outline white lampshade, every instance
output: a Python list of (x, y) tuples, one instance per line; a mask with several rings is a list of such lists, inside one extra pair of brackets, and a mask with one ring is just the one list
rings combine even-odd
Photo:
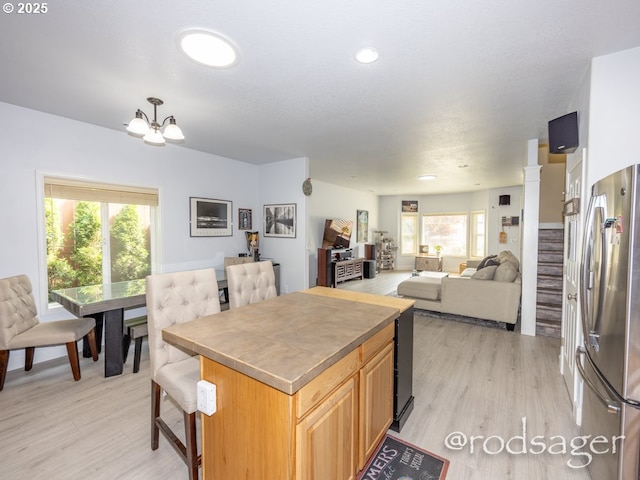
[(144, 135), (143, 140), (147, 143), (160, 146), (165, 144), (165, 140), (163, 136), (159, 130), (150, 129), (148, 133)]
[(140, 117), (136, 116), (137, 117), (130, 121), (126, 129), (130, 134), (142, 136), (149, 132), (149, 127), (146, 121)]
[(170, 140), (179, 141), (184, 140), (184, 136), (179, 126), (176, 125), (174, 118), (170, 119), (170, 124), (165, 127), (163, 134), (166, 139)]

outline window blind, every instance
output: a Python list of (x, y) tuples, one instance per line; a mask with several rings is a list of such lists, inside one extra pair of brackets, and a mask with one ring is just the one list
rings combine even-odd
[(158, 189), (118, 185), (85, 181), (72, 179), (53, 177), (44, 177), (44, 190), (45, 198), (57, 198), (71, 200), (90, 201), (110, 203), (141, 205), (158, 206)]

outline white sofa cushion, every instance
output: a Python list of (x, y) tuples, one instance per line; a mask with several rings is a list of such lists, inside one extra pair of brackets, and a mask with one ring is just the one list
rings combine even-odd
[(513, 282), (518, 275), (518, 271), (515, 265), (510, 261), (505, 261), (496, 268), (493, 280), (499, 282)]
[(441, 292), (441, 278), (427, 277), (418, 276), (416, 277), (412, 277), (400, 283), (397, 288), (398, 295), (412, 297), (423, 298), (429, 300), (439, 300)]
[(495, 272), (498, 267), (497, 265), (491, 265), (478, 270), (471, 276), (472, 279), (479, 280), (493, 280)]

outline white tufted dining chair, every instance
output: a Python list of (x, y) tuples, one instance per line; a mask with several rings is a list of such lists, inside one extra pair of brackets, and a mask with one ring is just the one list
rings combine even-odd
[(262, 261), (228, 266), (226, 272), (229, 294), (229, 304), (230, 310), (244, 305), (256, 303), (266, 299), (277, 296), (275, 276), (272, 261)]
[[(200, 368), (199, 357), (166, 343), (162, 338), (162, 329), (181, 323), (220, 312), (217, 281), (214, 268), (191, 271), (151, 275), (146, 280), (148, 335), (150, 356), (152, 393), (151, 398), (152, 425), (151, 446), (152, 450), (157, 450), (161, 431), (189, 468), (189, 480), (198, 479), (198, 468), (201, 463), (201, 457), (197, 452), (196, 429), (197, 391), (196, 385), (200, 378)], [(162, 389), (182, 408), (184, 417), (186, 445), (179, 440), (160, 416), (160, 406)]]
[(31, 370), (33, 363), (35, 347), (65, 344), (74, 379), (78, 381), (81, 377), (79, 359), (76, 342), (86, 334), (94, 362), (98, 359), (95, 331), (95, 320), (91, 318), (76, 318), (46, 322), (39, 322), (36, 305), (32, 290), (32, 285), (27, 275), (18, 275), (11, 277), (0, 279), (0, 392), (3, 388), (7, 370), (10, 351), (17, 349), (25, 349), (25, 371)]

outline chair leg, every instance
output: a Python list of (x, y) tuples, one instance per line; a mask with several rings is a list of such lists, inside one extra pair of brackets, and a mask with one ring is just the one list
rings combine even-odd
[(183, 412), (184, 417), (186, 445), (185, 459), (189, 472), (189, 480), (198, 480), (198, 472), (199, 460), (197, 450), (196, 427), (196, 412), (190, 413)]
[(79, 359), (76, 341), (72, 342), (66, 343), (67, 351), (73, 375), (74, 380), (77, 381), (81, 379)]
[(35, 348), (36, 347), (26, 347), (25, 350), (25, 371), (29, 371), (32, 369), (34, 356)]
[(151, 383), (151, 450), (157, 450), (159, 445), (159, 427), (157, 423), (157, 419), (159, 419), (160, 414), (160, 410), (161, 388), (156, 382), (152, 380)]
[(10, 351), (8, 350), (0, 350), (0, 390), (2, 392), (6, 376)]
[(143, 337), (139, 337), (135, 339), (134, 359), (133, 372), (134, 373), (138, 373), (140, 365), (141, 356), (141, 352)]
[(93, 361), (97, 361), (98, 359), (98, 348), (95, 329), (92, 329), (89, 333), (88, 331), (87, 337), (91, 354)]

